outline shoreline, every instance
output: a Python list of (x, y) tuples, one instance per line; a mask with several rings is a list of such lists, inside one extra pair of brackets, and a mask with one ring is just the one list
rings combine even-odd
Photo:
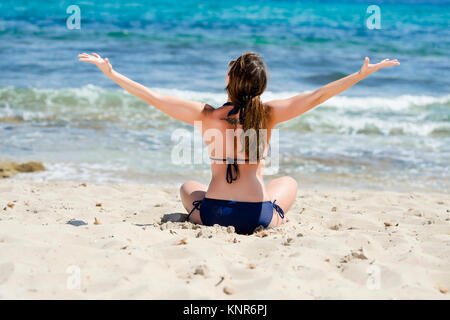
[[(450, 288), (450, 258), (448, 249), (450, 245), (450, 196), (438, 193), (404, 193), (373, 191), (300, 190), (295, 204), (288, 214), (291, 221), (282, 227), (260, 231), (250, 236), (234, 234), (229, 228), (200, 226), (184, 222), (171, 222), (185, 214), (176, 188), (123, 184), (96, 185), (73, 182), (37, 182), (3, 179), (0, 184), (0, 299), (288, 299), (449, 299), (449, 294), (444, 292)], [(80, 287), (71, 287), (77, 273), (80, 280)]]
[[(142, 173), (134, 172), (129, 174), (117, 175), (112, 172), (101, 172), (98, 167), (92, 168), (92, 171), (76, 174), (72, 171), (64, 171), (65, 164), (55, 167), (50, 162), (29, 160), (17, 161), (0, 161), (0, 179), (11, 179), (19, 181), (42, 183), (58, 183), (62, 182), (85, 183), (99, 185), (126, 184), (142, 186), (178, 188), (186, 181), (194, 179), (206, 185), (210, 183), (210, 168), (204, 170), (185, 173)], [(263, 174), (265, 184), (276, 178), (286, 175), (290, 175), (299, 183), (300, 189), (315, 190), (329, 190), (350, 191), (354, 190), (365, 191), (384, 191), (406, 193), (416, 192), (425, 193), (444, 193), (449, 191), (448, 186), (444, 185), (437, 186), (439, 181), (429, 180), (434, 182), (424, 185), (425, 177), (420, 180), (414, 180), (413, 178), (391, 179), (371, 177), (356, 174), (328, 173), (293, 173), (288, 171), (275, 174)], [(62, 178), (65, 173), (68, 177)]]

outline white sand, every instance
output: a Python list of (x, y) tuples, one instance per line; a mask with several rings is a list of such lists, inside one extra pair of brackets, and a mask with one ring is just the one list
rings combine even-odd
[[(161, 218), (169, 213), (173, 219), (184, 213), (176, 188), (151, 187), (139, 185), (81, 185), (75, 182), (39, 183), (6, 179), (0, 181), (0, 298), (7, 299), (25, 298), (144, 299), (313, 299), (345, 298), (366, 299), (449, 299), (450, 294), (441, 293), (450, 288), (450, 195), (434, 193), (405, 193), (362, 191), (299, 190), (297, 202), (289, 213), (291, 222), (281, 228), (263, 231), (251, 236), (236, 235), (221, 227), (202, 227), (183, 222), (161, 223)], [(88, 225), (74, 226), (66, 223), (72, 219), (84, 221)], [(81, 275), (78, 289), (76, 278), (78, 269)], [(101, 224), (93, 224), (96, 217)], [(386, 228), (385, 221), (393, 225)]]

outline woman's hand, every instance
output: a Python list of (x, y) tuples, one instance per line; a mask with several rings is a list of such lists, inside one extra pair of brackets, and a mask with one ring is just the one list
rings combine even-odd
[(388, 59), (384, 59), (384, 60), (376, 64), (369, 64), (370, 61), (368, 57), (365, 57), (365, 59), (364, 63), (359, 72), (362, 76), (366, 77), (375, 72), (383, 68), (400, 65), (400, 61), (399, 63), (397, 59), (392, 60)]
[(94, 64), (104, 73), (108, 76), (112, 73), (112, 66), (110, 63), (108, 58), (103, 59), (101, 56), (96, 53), (92, 53), (92, 55), (86, 54), (88, 53), (83, 53), (78, 55), (80, 61), (88, 62)]

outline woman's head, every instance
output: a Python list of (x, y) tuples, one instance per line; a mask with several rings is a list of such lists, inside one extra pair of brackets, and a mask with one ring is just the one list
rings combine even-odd
[[(227, 78), (227, 85), (226, 89), (229, 98), (233, 105), (239, 108), (239, 120), (243, 130), (246, 134), (241, 137), (246, 140), (242, 144), (245, 149), (245, 154), (252, 159), (260, 159), (264, 150), (265, 144), (265, 135), (261, 135), (261, 129), (267, 129), (268, 117), (268, 113), (267, 109), (263, 104), (260, 97), (266, 88), (267, 84), (267, 74), (266, 67), (261, 57), (255, 53), (251, 52), (246, 52), (236, 59), (230, 62)], [(252, 131), (247, 130), (252, 129)]]
[(236, 105), (244, 104), (248, 102), (248, 100), (256, 96), (260, 96), (266, 88), (267, 84), (267, 73), (265, 64), (260, 56), (253, 52), (246, 52), (240, 56), (235, 60), (230, 61), (227, 77), (227, 85), (226, 90), (231, 101)]

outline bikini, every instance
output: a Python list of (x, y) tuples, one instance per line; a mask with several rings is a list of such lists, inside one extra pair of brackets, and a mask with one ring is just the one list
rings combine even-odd
[[(201, 200), (197, 200), (193, 201), (193, 208), (188, 215), (187, 222), (190, 216), (196, 209), (199, 210), (201, 220), (204, 225), (211, 226), (218, 224), (222, 226), (233, 226), (237, 234), (252, 234), (257, 227), (261, 226), (265, 228), (269, 226), (273, 216), (273, 210), (274, 208), (281, 218), (284, 218), (284, 212), (280, 206), (275, 201), (251, 202), (246, 202), (208, 198), (206, 197)], [(226, 180), (230, 184), (238, 178), (239, 173), (238, 162), (243, 162), (248, 163), (250, 159), (235, 159), (231, 158), (221, 159), (209, 157), (212, 161), (224, 161), (227, 165)], [(232, 115), (245, 108), (235, 106), (228, 114), (228, 116)], [(222, 106), (233, 105), (230, 101)], [(243, 115), (242, 111), (239, 116), (241, 122)], [(264, 156), (261, 160), (265, 160)]]

